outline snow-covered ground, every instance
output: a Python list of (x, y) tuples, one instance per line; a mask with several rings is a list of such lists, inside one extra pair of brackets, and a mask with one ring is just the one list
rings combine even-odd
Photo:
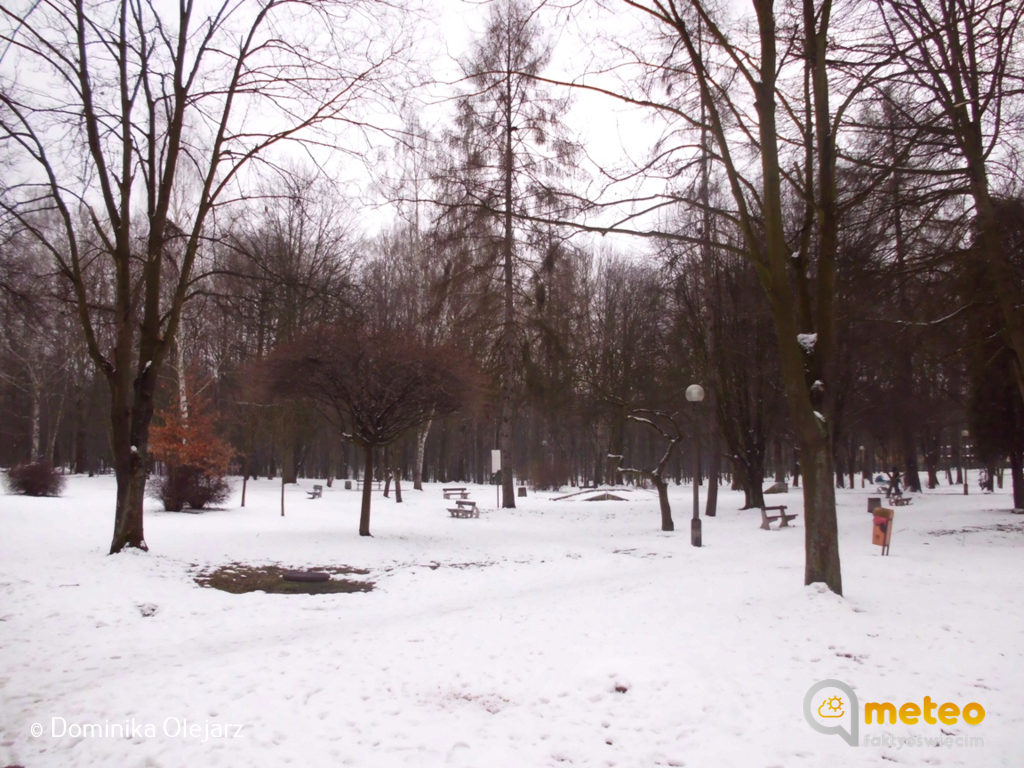
[[(630, 501), (551, 501), (552, 494), (531, 493), (516, 510), (495, 510), (494, 487), (471, 488), (484, 511), (479, 519), (451, 519), (439, 485), (406, 493), (401, 506), (375, 495), (372, 539), (357, 536), (358, 493), (335, 486), (317, 501), (305, 498), (312, 481), (287, 488), (287, 516), (280, 517), (278, 483), (250, 483), (247, 506), (196, 514), (146, 513), (150, 552), (105, 556), (112, 527), (113, 479), (73, 477), (59, 500), (0, 495), (0, 765), (44, 766), (637, 766), (779, 767), (806, 766), (1020, 766), (1024, 757), (1024, 518), (1010, 514), (1010, 493), (962, 495), (960, 487), (929, 492), (897, 511), (890, 557), (871, 544), (868, 489), (838, 491), (845, 598), (803, 583), (803, 514), (788, 529), (761, 531), (758, 511), (737, 511), (739, 496), (723, 491), (717, 518), (704, 520), (702, 549), (689, 545), (690, 488), (671, 490), (678, 532), (662, 534), (654, 494), (638, 493)], [(859, 724), (858, 746), (814, 730), (804, 717), (804, 695), (825, 678), (843, 681), (864, 702), (981, 704), (986, 714), (979, 724)], [(347, 565), (369, 569), (373, 592), (325, 595), (231, 594), (197, 586), (192, 577), (203, 568), (234, 562), (302, 568)], [(802, 513), (799, 490), (776, 498)]]

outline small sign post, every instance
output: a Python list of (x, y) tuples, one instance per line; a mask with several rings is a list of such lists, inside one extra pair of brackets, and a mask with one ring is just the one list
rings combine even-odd
[[(492, 475), (497, 475), (501, 470), (501, 449), (493, 449), (491, 452), (491, 469)], [(496, 484), (496, 509), (500, 508), (500, 496), (501, 484), (500, 482)]]
[(873, 516), (873, 521), (872, 544), (882, 547), (882, 555), (888, 556), (892, 534), (894, 510), (880, 506), (872, 510)]

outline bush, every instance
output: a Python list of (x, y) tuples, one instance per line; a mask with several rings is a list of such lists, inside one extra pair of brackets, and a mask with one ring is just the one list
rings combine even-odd
[(36, 461), (19, 464), (9, 470), (7, 474), (7, 484), (12, 492), (20, 494), (39, 497), (44, 496), (58, 496), (62, 493), (65, 483), (65, 478), (46, 461)]
[(225, 477), (233, 452), (229, 443), (217, 436), (216, 426), (207, 400), (201, 393), (205, 387), (197, 385), (191, 377), (188, 390), (194, 393), (189, 399), (187, 411), (179, 406), (172, 405), (156, 414), (150, 433), (150, 450), (154, 459), (164, 463), (167, 469), (165, 476), (156, 478), (149, 493), (162, 501), (167, 511), (180, 511), (186, 507), (197, 510), (226, 501), (232, 491)]
[(194, 510), (202, 509), (214, 504), (222, 503), (228, 499), (231, 489), (229, 484), (220, 474), (213, 474), (193, 466), (169, 466), (166, 475), (156, 478), (152, 485), (151, 494), (162, 501), (166, 511), (182, 511), (186, 506)]

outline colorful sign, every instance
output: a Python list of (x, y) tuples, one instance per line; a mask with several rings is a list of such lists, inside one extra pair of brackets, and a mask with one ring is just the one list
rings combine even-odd
[(881, 553), (888, 556), (892, 534), (894, 510), (882, 507), (877, 507), (872, 510), (873, 520), (872, 543), (883, 548)]

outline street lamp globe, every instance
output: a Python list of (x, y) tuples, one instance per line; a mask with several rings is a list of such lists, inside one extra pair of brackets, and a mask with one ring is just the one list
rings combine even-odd
[(698, 403), (703, 401), (705, 394), (704, 388), (698, 384), (691, 384), (685, 391), (685, 397), (687, 401)]

